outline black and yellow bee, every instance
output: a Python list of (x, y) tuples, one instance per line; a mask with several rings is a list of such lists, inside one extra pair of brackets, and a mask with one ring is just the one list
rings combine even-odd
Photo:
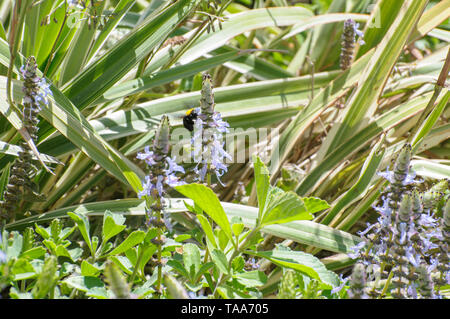
[(198, 115), (195, 111), (195, 108), (192, 108), (186, 112), (186, 114), (183, 118), (183, 125), (187, 130), (192, 131), (194, 130), (194, 125), (196, 118), (197, 120)]

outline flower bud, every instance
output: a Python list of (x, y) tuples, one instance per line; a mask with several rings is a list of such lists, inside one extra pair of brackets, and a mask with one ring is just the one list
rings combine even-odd
[(404, 181), (408, 174), (409, 173), (411, 156), (412, 156), (411, 149), (411, 145), (409, 144), (405, 144), (400, 151), (399, 155), (398, 156), (394, 165), (394, 179), (395, 181), (400, 183)]

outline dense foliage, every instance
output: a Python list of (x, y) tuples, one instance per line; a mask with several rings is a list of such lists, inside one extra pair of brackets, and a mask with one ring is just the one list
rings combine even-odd
[(170, 298), (329, 298), (448, 298), (450, 292), (449, 255), (450, 228), (450, 133), (447, 80), (450, 67), (449, 29), (450, 1), (330, 0), (297, 1), (279, 0), (170, 0), (1, 0), (0, 13), (0, 297), (20, 299), (113, 298), (163, 299)]

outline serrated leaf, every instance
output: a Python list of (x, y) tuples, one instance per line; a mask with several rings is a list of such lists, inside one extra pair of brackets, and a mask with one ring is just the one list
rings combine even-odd
[(183, 276), (187, 278), (191, 277), (190, 276), (188, 272), (182, 264), (178, 260), (172, 259), (167, 262), (167, 265), (171, 267), (178, 272)]
[(303, 197), (302, 199), (309, 213), (313, 214), (322, 210), (329, 208), (330, 206), (326, 201), (319, 198), (311, 197)]
[(77, 289), (81, 291), (86, 292), (93, 288), (102, 288), (105, 286), (104, 284), (99, 278), (90, 276), (72, 276), (70, 277), (69, 277), (62, 282), (64, 282), (69, 286), (73, 288)]
[(232, 260), (232, 269), (236, 272), (240, 272), (244, 269), (245, 265), (245, 261), (243, 257), (242, 256), (238, 256)]
[(225, 255), (221, 250), (215, 249), (212, 251), (211, 252), (211, 257), (214, 263), (222, 273), (227, 274), (229, 274), (229, 270), (228, 263), (227, 259)]
[(262, 271), (254, 270), (255, 271), (244, 272), (235, 274), (233, 277), (237, 279), (238, 282), (246, 286), (247, 287), (259, 287), (263, 285), (267, 282), (267, 276)]
[(189, 273), (189, 277), (191, 281), (197, 273), (200, 268), (201, 262), (200, 250), (199, 249), (195, 244), (188, 243), (188, 244), (183, 245), (183, 259), (184, 267), (187, 271)]
[(267, 207), (262, 218), (261, 227), (264, 227), (273, 224), (278, 224), (285, 223), (297, 220), (309, 220), (313, 218), (312, 214), (309, 213), (302, 199), (296, 194), (292, 192), (285, 192), (276, 187), (272, 187), (269, 193), (269, 197)]
[(35, 225), (35, 229), (36, 233), (37, 233), (45, 239), (49, 239), (50, 238), (50, 234), (49, 233), (45, 228), (40, 226), (36, 224)]
[(91, 264), (85, 260), (83, 260), (81, 264), (81, 275), (84, 276), (88, 276), (97, 277), (100, 273), (101, 271), (102, 270)]
[(120, 214), (115, 213), (111, 213), (108, 209), (105, 213), (103, 220), (102, 237), (102, 242), (104, 243), (114, 236), (118, 234), (126, 228), (126, 225), (124, 225), (125, 219), (125, 217)]
[(310, 277), (318, 280), (330, 285), (330, 286), (335, 287), (339, 284), (339, 279), (336, 274), (326, 269), (326, 268), (320, 260), (314, 256), (300, 251), (280, 250), (272, 250), (274, 251), (256, 252), (252, 253), (259, 257), (265, 258), (282, 267), (290, 268), (298, 271)]

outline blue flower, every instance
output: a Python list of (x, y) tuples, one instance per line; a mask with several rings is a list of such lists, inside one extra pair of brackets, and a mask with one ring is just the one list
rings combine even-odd
[(40, 110), (40, 104), (49, 105), (48, 96), (54, 96), (50, 88), (50, 84), (47, 83), (45, 79), (40, 77), (36, 74), (37, 66), (34, 57), (30, 57), (27, 61), (26, 64), (21, 66), (19, 70), (26, 84), (21, 88), (25, 94), (23, 98), (24, 104), (32, 104), (36, 109)]
[(419, 286), (415, 283), (412, 283), (408, 286), (407, 291), (408, 295), (412, 297), (410, 298), (417, 299), (418, 295), (417, 297), (417, 286)]
[(167, 170), (166, 169), (166, 174), (169, 175), (175, 172), (179, 172), (183, 173), (185, 172), (184, 168), (176, 163), (176, 158), (173, 159), (169, 157), (166, 157), (166, 160), (169, 166)]
[(362, 31), (358, 29), (360, 25), (359, 23), (354, 23), (353, 25), (355, 33), (359, 38), (358, 41), (360, 45), (364, 45), (365, 43), (365, 41), (363, 39), (364, 35), (363, 31)]
[(400, 182), (401, 184), (405, 186), (414, 183), (419, 181), (415, 179), (416, 175), (414, 171), (409, 172), (405, 177), (403, 180), (398, 180), (394, 171), (389, 171), (389, 167), (387, 167), (385, 172), (377, 172), (377, 175), (381, 176), (387, 180), (392, 184)]
[(154, 152), (150, 150), (149, 146), (146, 146), (143, 153), (138, 153), (136, 157), (138, 159), (143, 160), (150, 166), (155, 165), (156, 163), (156, 161), (154, 159)]
[(421, 261), (421, 257), (415, 250), (412, 246), (406, 247), (405, 254), (408, 260), (414, 267), (418, 267), (420, 265)]
[(345, 285), (347, 283), (350, 278), (350, 277), (343, 278), (343, 276), (341, 273), (339, 276), (340, 281), (340, 285), (336, 287), (335, 287), (331, 290), (331, 294), (334, 294), (340, 292)]
[(361, 241), (361, 242), (354, 246), (350, 248), (351, 252), (346, 254), (352, 259), (355, 259), (359, 258), (360, 254), (360, 252), (364, 247), (367, 244), (363, 241)]
[(376, 224), (374, 224), (366, 223), (367, 227), (364, 231), (359, 231), (356, 233), (360, 236), (364, 236), (367, 233), (372, 229), (378, 225)]
[(224, 158), (233, 159), (224, 149), (225, 142), (221, 142), (222, 134), (227, 133), (228, 131), (229, 124), (222, 119), (220, 113), (214, 112), (211, 117), (206, 114), (202, 114), (200, 108), (195, 108), (198, 116), (194, 124), (194, 133), (191, 142), (193, 146), (193, 150), (192, 154), (197, 164), (194, 170), (198, 176), (200, 181), (204, 181), (209, 167), (210, 171), (214, 172), (220, 183), (220, 178), (227, 170), (227, 166), (224, 162)]

